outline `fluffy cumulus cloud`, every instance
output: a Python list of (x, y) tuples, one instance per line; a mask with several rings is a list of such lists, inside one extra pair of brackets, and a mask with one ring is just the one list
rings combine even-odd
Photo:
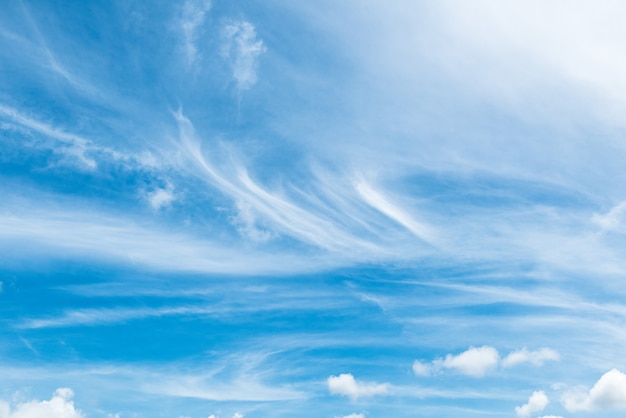
[(389, 389), (389, 384), (386, 383), (382, 384), (375, 383), (357, 382), (353, 375), (348, 373), (349, 374), (341, 374), (338, 376), (330, 376), (327, 380), (328, 389), (333, 394), (348, 396), (354, 400), (360, 397), (365, 397), (388, 393)]
[(463, 353), (456, 355), (449, 354), (443, 359), (436, 359), (433, 363), (436, 368), (453, 369), (468, 376), (477, 377), (483, 377), (487, 372), (496, 368), (500, 358), (498, 352), (495, 348), (488, 346), (471, 347)]
[(546, 361), (557, 361), (561, 359), (559, 353), (554, 350), (546, 347), (536, 351), (530, 351), (525, 348), (522, 349), (514, 351), (504, 358), (501, 363), (503, 367), (510, 367), (524, 363), (530, 363), (535, 366), (541, 366)]
[(623, 373), (616, 369), (612, 369), (601, 377), (595, 384), (589, 392), (571, 391), (565, 393), (561, 399), (563, 406), (569, 411), (591, 411), (615, 409), (621, 409), (626, 410), (626, 374)]
[(558, 352), (550, 348), (545, 348), (535, 351), (531, 351), (525, 348), (511, 352), (508, 356), (501, 360), (498, 351), (494, 347), (486, 346), (480, 347), (471, 347), (467, 350), (457, 355), (449, 354), (444, 358), (436, 359), (430, 363), (418, 360), (414, 361), (412, 367), (413, 373), (417, 376), (428, 376), (437, 371), (444, 369), (451, 369), (468, 376), (477, 377), (482, 377), (488, 372), (495, 369), (500, 365), (505, 368), (524, 363), (529, 363), (535, 366), (542, 366), (545, 361), (556, 361), (560, 360), (560, 356)]
[(72, 400), (73, 396), (72, 390), (67, 388), (58, 388), (50, 400), (39, 401), (35, 400), (28, 402), (22, 403), (12, 406), (8, 402), (0, 401), (0, 418), (84, 418), (83, 413), (76, 409)]
[(545, 409), (549, 402), (547, 395), (542, 391), (534, 391), (530, 397), (527, 403), (521, 406), (515, 408), (515, 411), (519, 417), (528, 417), (537, 412), (539, 412)]
[(263, 54), (266, 50), (262, 40), (258, 39), (255, 28), (250, 22), (244, 21), (236, 21), (225, 25), (223, 29), (224, 44), (222, 46), (222, 54), (223, 58), (229, 61), (233, 71), (232, 75), (236, 83), (239, 90), (243, 90), (251, 88), (257, 81), (256, 69), (259, 56)]

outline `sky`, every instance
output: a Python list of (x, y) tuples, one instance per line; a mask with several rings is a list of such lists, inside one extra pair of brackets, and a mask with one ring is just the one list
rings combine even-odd
[(626, 5), (623, 1), (357, 0), (298, 2), (283, 0), (88, 1), (14, 0), (0, 8), (0, 418), (240, 418), (513, 417), (530, 418), (621, 417), (626, 413), (626, 121)]

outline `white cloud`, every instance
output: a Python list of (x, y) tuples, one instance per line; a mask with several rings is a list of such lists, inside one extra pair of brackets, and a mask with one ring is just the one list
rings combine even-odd
[(266, 48), (262, 40), (258, 39), (253, 25), (246, 21), (236, 21), (225, 25), (223, 29), (223, 34), (225, 41), (222, 47), (222, 56), (229, 61), (232, 67), (233, 75), (239, 90), (250, 89), (257, 81), (256, 69), (259, 56), (266, 52)]
[(463, 374), (474, 377), (482, 377), (489, 371), (497, 367), (499, 360), (499, 356), (498, 352), (495, 348), (488, 346), (477, 347), (471, 347), (464, 352), (456, 356), (449, 354), (443, 359), (437, 359), (432, 363), (438, 368), (455, 369)]
[(619, 231), (624, 229), (626, 218), (626, 201), (622, 201), (609, 210), (606, 214), (594, 214), (592, 218), (592, 222), (599, 226), (602, 230), (613, 231)]
[(437, 371), (443, 369), (454, 369), (466, 375), (474, 377), (482, 377), (488, 372), (494, 369), (500, 365), (505, 368), (519, 364), (528, 362), (536, 366), (541, 366), (546, 361), (556, 361), (560, 359), (559, 353), (550, 348), (545, 348), (535, 351), (530, 351), (525, 348), (511, 352), (508, 356), (501, 360), (497, 349), (489, 346), (476, 347), (471, 347), (464, 352), (457, 355), (448, 354), (445, 358), (440, 358), (436, 359), (430, 363), (426, 363), (416, 359), (411, 367), (416, 376), (429, 376), (433, 371)]
[(560, 361), (560, 356), (558, 352), (550, 348), (542, 348), (536, 351), (530, 351), (525, 348), (514, 351), (504, 358), (501, 363), (503, 367), (511, 367), (519, 364), (528, 362), (535, 366), (542, 366), (545, 361)]
[(550, 415), (547, 415), (539, 417), (540, 418), (564, 418), (561, 416)]
[(183, 48), (187, 65), (190, 66), (194, 64), (198, 58), (198, 53), (196, 44), (198, 33), (198, 28), (203, 24), (206, 13), (211, 9), (211, 3), (207, 0), (186, 0), (182, 8), (181, 15), (180, 26), (183, 38)]
[(341, 251), (344, 256), (353, 257), (357, 254), (365, 252), (370, 262), (373, 257), (379, 257), (386, 252), (385, 248), (367, 240), (359, 238), (344, 228), (342, 224), (331, 218), (327, 217), (325, 213), (312, 210), (313, 205), (301, 203), (282, 193), (268, 189), (250, 177), (246, 167), (236, 164), (231, 167), (220, 167), (206, 157), (202, 150), (200, 141), (190, 120), (179, 111), (174, 114), (179, 124), (180, 141), (188, 156), (195, 164), (206, 181), (215, 186), (238, 202), (245, 202), (242, 207), (250, 206), (250, 213), (257, 215), (275, 231), (332, 251)]
[(588, 393), (577, 391), (570, 391), (565, 393), (561, 398), (561, 402), (568, 411), (588, 411), (612, 409), (626, 409), (626, 374), (623, 373), (616, 369), (612, 369), (603, 375), (595, 384)]
[(434, 233), (430, 227), (415, 220), (401, 208), (390, 202), (388, 198), (381, 193), (374, 189), (364, 181), (360, 181), (355, 187), (363, 199), (371, 206), (403, 226), (417, 237), (427, 242), (432, 242), (434, 238)]
[(110, 324), (137, 319), (156, 317), (186, 315), (203, 315), (212, 314), (216, 312), (215, 308), (187, 306), (180, 306), (176, 307), (146, 308), (104, 308), (102, 309), (96, 308), (73, 310), (67, 311), (61, 316), (26, 320), (15, 326), (20, 329), (35, 329), (65, 327), (88, 325), (96, 324), (101, 325)]
[(237, 215), (232, 217), (231, 221), (237, 228), (238, 233), (254, 242), (262, 243), (270, 240), (276, 235), (270, 230), (259, 227), (256, 214), (251, 204), (243, 200), (238, 200), (236, 203)]
[(389, 389), (389, 384), (385, 383), (383, 384), (371, 383), (357, 382), (353, 376), (354, 375), (347, 373), (349, 374), (341, 374), (338, 376), (330, 376), (327, 380), (328, 389), (333, 394), (335, 394), (347, 396), (354, 400), (360, 397), (372, 396), (387, 393)]
[(58, 253), (69, 255), (87, 254), (91, 257), (114, 259), (135, 264), (144, 264), (163, 269), (181, 271), (217, 271), (258, 272), (265, 270), (274, 272), (279, 270), (302, 271), (322, 268), (331, 265), (334, 260), (286, 253), (275, 255), (259, 251), (247, 250), (237, 247), (227, 248), (224, 243), (177, 230), (168, 231), (149, 226), (140, 226), (133, 219), (112, 217), (104, 212), (87, 213), (76, 210), (70, 205), (59, 208), (51, 201), (45, 201), (45, 210), (31, 210), (23, 205), (13, 213), (0, 212), (0, 245), (27, 245), (29, 249), (22, 254), (42, 254), (46, 256), (53, 256)]
[(418, 376), (429, 376), (431, 372), (431, 365), (426, 363), (424, 363), (418, 360), (415, 360), (412, 366), (412, 369), (415, 375)]
[(172, 184), (168, 182), (166, 186), (162, 188), (158, 188), (151, 192), (147, 193), (147, 198), (150, 205), (153, 209), (158, 210), (164, 207), (170, 206), (175, 199), (174, 188)]
[(233, 416), (232, 418), (244, 418), (244, 415), (240, 413), (236, 412)]
[(28, 402), (16, 404), (12, 409), (10, 404), (0, 400), (0, 418), (84, 418), (83, 413), (76, 409), (72, 400), (73, 396), (72, 390), (67, 388), (58, 388), (50, 400), (40, 401), (35, 400)]
[(545, 392), (541, 391), (534, 391), (530, 397), (527, 403), (519, 407), (516, 407), (515, 410), (519, 417), (527, 417), (534, 413), (542, 411), (549, 404), (549, 400)]
[(365, 418), (365, 415), (361, 413), (352, 413), (352, 414), (343, 416), (341, 417), (337, 416), (334, 418)]
[(80, 163), (80, 167), (90, 170), (95, 170), (97, 167), (97, 162), (92, 158), (86, 155), (88, 151), (93, 150), (92, 142), (80, 136), (62, 131), (55, 127), (31, 118), (10, 107), (0, 104), (0, 114), (10, 118), (29, 130), (35, 131), (48, 137), (56, 140), (64, 145), (53, 147), (54, 152), (62, 155), (66, 158), (75, 160)]

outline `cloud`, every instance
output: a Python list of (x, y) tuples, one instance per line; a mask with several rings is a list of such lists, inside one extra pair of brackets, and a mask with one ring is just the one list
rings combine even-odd
[(431, 372), (431, 365), (426, 363), (424, 363), (418, 360), (415, 360), (412, 366), (413, 373), (417, 376), (429, 376)]
[(225, 25), (222, 30), (224, 41), (222, 48), (222, 57), (230, 62), (233, 71), (232, 75), (236, 82), (238, 90), (245, 90), (250, 88), (256, 83), (257, 79), (256, 69), (259, 56), (266, 52), (266, 48), (261, 40), (257, 38), (255, 27), (250, 23), (246, 21), (235, 21)]
[(384, 394), (388, 393), (390, 384), (386, 383), (382, 384), (372, 383), (357, 382), (353, 376), (354, 375), (347, 373), (349, 374), (341, 374), (338, 376), (331, 376), (327, 379), (327, 383), (330, 393), (334, 394), (347, 396), (354, 400), (360, 397), (365, 397)]
[(343, 417), (337, 416), (334, 418), (365, 418), (365, 415), (362, 413), (351, 413), (353, 414), (342, 416)]
[(151, 192), (147, 193), (147, 199), (151, 207), (156, 210), (160, 210), (161, 208), (170, 206), (175, 199), (174, 190), (174, 186), (168, 182), (166, 186), (162, 188), (157, 188)]
[(226, 362), (217, 368), (203, 375), (196, 373), (182, 375), (170, 374), (164, 374), (158, 378), (152, 373), (153, 378), (148, 382), (141, 382), (142, 390), (149, 393), (172, 397), (201, 399), (215, 401), (286, 401), (306, 398), (306, 394), (296, 390), (289, 385), (273, 386), (259, 380), (259, 376), (275, 373), (263, 367), (262, 361), (257, 361), (258, 364), (247, 364), (248, 359), (243, 357), (236, 360), (236, 366), (237, 370), (233, 370), (234, 376), (227, 380), (215, 378), (215, 374), (222, 371), (226, 368), (231, 370), (230, 362)]
[(18, 324), (16, 328), (23, 329), (36, 329), (94, 325), (108, 325), (138, 319), (154, 317), (175, 316), (203, 315), (214, 314), (217, 309), (210, 307), (203, 307), (183, 306), (181, 307), (143, 308), (105, 308), (101, 309), (95, 308), (67, 311), (62, 316), (48, 318), (30, 319)]
[(489, 346), (483, 346), (478, 348), (471, 347), (463, 353), (456, 355), (449, 354), (444, 358), (435, 359), (432, 363), (428, 363), (418, 360), (414, 361), (412, 367), (413, 373), (417, 376), (428, 376), (434, 371), (444, 368), (457, 370), (463, 374), (474, 377), (482, 377), (488, 372), (494, 369), (499, 365), (506, 368), (523, 363), (528, 362), (535, 366), (542, 366), (545, 361), (556, 361), (560, 359), (559, 353), (550, 348), (545, 348), (535, 351), (530, 351), (525, 348), (511, 352), (507, 357), (501, 360), (497, 349)]
[(211, 9), (211, 2), (207, 0), (186, 0), (181, 10), (180, 27), (183, 38), (183, 49), (188, 67), (192, 66), (198, 59), (198, 53), (196, 43), (198, 35), (198, 29), (204, 22), (206, 13)]
[(93, 170), (97, 168), (97, 162), (86, 154), (94, 148), (91, 141), (75, 134), (65, 132), (46, 123), (35, 120), (10, 107), (0, 104), (0, 114), (13, 120), (28, 130), (34, 131), (60, 142), (64, 146), (60, 146), (51, 147), (55, 153), (64, 155), (66, 158), (73, 159), (79, 162), (81, 167), (89, 170)]
[(626, 374), (616, 369), (612, 369), (603, 375), (594, 385), (589, 392), (571, 391), (565, 393), (561, 398), (561, 402), (566, 409), (571, 412), (580, 411), (590, 411), (614, 409), (626, 409)]
[(162, 269), (178, 271), (252, 272), (256, 274), (265, 269), (269, 271), (306, 271), (332, 265), (332, 260), (302, 256), (285, 252), (279, 255), (274, 255), (257, 251), (247, 251), (233, 247), (229, 249), (223, 243), (176, 230), (166, 231), (145, 225), (141, 226), (131, 219), (113, 218), (104, 212), (90, 213), (80, 212), (69, 206), (58, 209), (54, 208), (54, 202), (49, 202), (45, 212), (39, 210), (31, 211), (22, 206), (19, 213), (0, 213), (0, 246), (12, 241), (14, 245), (27, 245), (29, 249), (22, 254), (38, 254), (50, 257), (62, 252), (71, 255), (80, 254), (102, 259), (116, 259), (124, 263), (148, 265)]
[[(238, 412), (237, 412), (231, 417), (234, 418), (244, 418), (244, 415)], [(218, 418), (218, 416), (212, 414), (207, 417), (209, 418)]]
[(145, 150), (137, 154), (121, 152), (113, 148), (96, 144), (93, 140), (72, 132), (68, 132), (65, 128), (57, 126), (33, 117), (24, 112), (4, 104), (0, 102), (0, 115), (13, 120), (19, 126), (5, 125), (0, 125), (0, 130), (17, 129), (37, 139), (30, 146), (49, 150), (61, 157), (61, 162), (88, 171), (95, 171), (102, 162), (113, 162), (121, 164), (126, 168), (154, 170), (162, 165), (162, 161), (156, 158), (152, 152)]
[(607, 213), (603, 214), (594, 214), (592, 218), (592, 222), (598, 226), (603, 230), (608, 231), (621, 231), (625, 228), (626, 214), (626, 201), (623, 201), (611, 208)]
[(356, 184), (356, 189), (364, 200), (371, 206), (403, 226), (417, 237), (427, 242), (432, 242), (434, 238), (434, 232), (431, 227), (419, 222), (415, 221), (411, 216), (395, 205), (386, 197), (381, 193), (377, 191), (363, 180)]
[(561, 416), (550, 415), (547, 415), (539, 417), (540, 418), (564, 418)]
[(83, 412), (76, 409), (72, 400), (74, 394), (72, 390), (68, 388), (58, 388), (50, 400), (40, 401), (35, 400), (23, 403), (19, 403), (12, 408), (10, 404), (0, 400), (0, 418), (84, 418)]
[(238, 200), (236, 203), (237, 215), (231, 217), (231, 221), (236, 228), (239, 234), (249, 239), (253, 242), (260, 243), (269, 241), (277, 235), (270, 230), (260, 227), (259, 228), (257, 217), (252, 205), (243, 200)]
[(535, 366), (542, 366), (545, 361), (560, 361), (560, 356), (558, 352), (549, 348), (542, 348), (537, 351), (530, 351), (525, 348), (522, 349), (514, 351), (504, 358), (501, 363), (503, 367), (509, 367), (528, 362)]
[(515, 410), (519, 417), (527, 417), (534, 413), (542, 411), (549, 404), (549, 400), (545, 392), (541, 391), (534, 391), (530, 397), (527, 403), (519, 407), (516, 407)]
[(477, 347), (479, 348), (472, 347), (457, 356), (449, 354), (443, 359), (437, 359), (432, 363), (438, 368), (455, 369), (463, 374), (474, 377), (482, 377), (489, 371), (497, 367), (499, 360), (499, 356), (498, 352), (495, 348), (488, 346)]
[[(199, 171), (198, 175), (233, 199), (239, 207), (239, 217), (249, 217), (245, 220), (249, 225), (251, 218), (247, 215), (252, 215), (256, 223), (256, 214), (263, 218), (266, 224), (279, 232), (316, 246), (329, 250), (342, 252), (346, 257), (354, 257), (358, 250), (367, 252), (367, 256), (371, 258), (384, 252), (380, 246), (356, 236), (333, 219), (326, 217), (324, 212), (314, 211), (315, 207), (307, 202), (296, 201), (283, 193), (275, 192), (266, 188), (251, 177), (246, 167), (236, 164), (232, 166), (222, 167), (215, 164), (203, 153), (200, 141), (190, 120), (180, 110), (174, 114), (178, 122), (179, 128), (180, 142), (187, 156)], [(246, 223), (243, 223), (245, 232)]]

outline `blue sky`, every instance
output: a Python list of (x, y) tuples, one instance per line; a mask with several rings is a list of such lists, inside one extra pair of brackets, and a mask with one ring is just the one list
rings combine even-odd
[(390, 417), (619, 417), (626, 411), (626, 286), (626, 175), (626, 124), (626, 39), (624, 2), (449, 0), (433, 2), (348, 0), (307, 2), (190, 0), (175, 2), (75, 2), (22, 0), (5, 3), (0, 16), (0, 418), (185, 418), (300, 417), (359, 418)]

